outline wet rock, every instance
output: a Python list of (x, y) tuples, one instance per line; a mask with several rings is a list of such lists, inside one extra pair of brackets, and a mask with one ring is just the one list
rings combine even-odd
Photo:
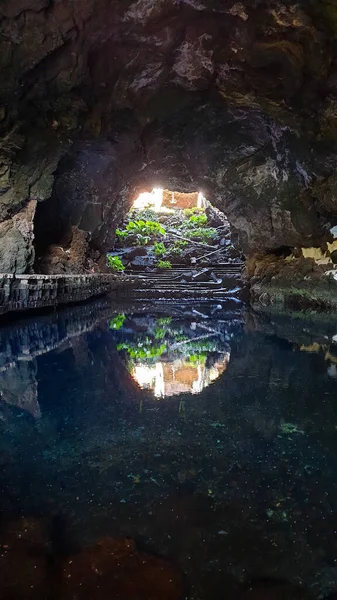
[(129, 266), (133, 267), (134, 268), (143, 268), (150, 267), (154, 265), (154, 261), (152, 257), (147, 255), (145, 256), (137, 256), (131, 261)]
[(194, 273), (192, 277), (192, 281), (195, 282), (200, 282), (209, 281), (211, 278), (211, 269), (207, 268), (204, 268), (198, 272)]
[(180, 573), (168, 561), (137, 551), (135, 544), (132, 540), (116, 540), (109, 538), (105, 538), (96, 545), (84, 550), (79, 554), (71, 557), (66, 563), (63, 569), (64, 600), (71, 600), (75, 597), (79, 600), (105, 600), (109, 598), (117, 598), (124, 600), (180, 600), (182, 593), (182, 579)]
[(140, 246), (135, 246), (137, 247), (126, 248), (124, 249), (119, 253), (118, 254), (123, 257), (126, 261), (130, 261), (137, 257), (141, 257), (147, 256), (148, 250), (144, 247)]

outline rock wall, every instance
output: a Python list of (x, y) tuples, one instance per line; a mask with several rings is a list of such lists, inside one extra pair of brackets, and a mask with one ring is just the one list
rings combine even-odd
[[(336, 16), (330, 0), (292, 4), (286, 1), (175, 0), (152, 2), (145, 0), (79, 0), (75, 1), (22, 0), (2, 3), (0, 13), (0, 218), (14, 252), (0, 251), (0, 271), (23, 273), (31, 271), (34, 233), (40, 242), (51, 236), (55, 242), (73, 225), (88, 233), (93, 247), (103, 253), (112, 246), (115, 226), (139, 191), (157, 186), (186, 193), (201, 189), (207, 198), (225, 211), (245, 254), (288, 246), (315, 246), (329, 239), (329, 228), (337, 222), (337, 197), (333, 180), (336, 163), (337, 103)], [(12, 220), (32, 202), (38, 202), (33, 228), (23, 236), (18, 223)]]
[(117, 291), (119, 287), (123, 287), (123, 278), (112, 275), (96, 274), (98, 275), (55, 275), (51, 276), (41, 275), (4, 275), (0, 277), (0, 315), (8, 312), (55, 306), (62, 304), (68, 304), (74, 302), (78, 302), (113, 291)]

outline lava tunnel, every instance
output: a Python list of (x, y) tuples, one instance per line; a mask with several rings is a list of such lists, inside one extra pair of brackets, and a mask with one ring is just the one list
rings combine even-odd
[[(259, 0), (238, 3), (207, 0), (202, 3), (188, 0), (108, 2), (101, 0), (78, 1), (75, 7), (61, 0), (50, 5), (44, 0), (28, 0), (20, 4), (4, 3), (0, 9), (1, 86), (0, 91), (0, 270), (4, 273), (40, 273), (50, 245), (67, 248), (73, 273), (87, 272), (92, 263), (105, 270), (105, 255), (113, 246), (116, 228), (139, 192), (159, 187), (190, 193), (200, 189), (227, 216), (235, 244), (247, 259), (246, 276), (259, 284), (268, 264), (269, 275), (264, 283), (270, 283), (271, 271), (286, 282), (290, 266), (292, 276), (302, 281), (310, 260), (314, 280), (333, 270), (335, 246), (333, 228), (337, 223), (336, 176), (336, 78), (335, 23), (327, 1), (292, 5), (276, 0), (267, 5)], [(288, 248), (288, 263), (284, 262), (283, 248)]]
[(0, 0), (0, 600), (337, 600), (336, 463), (337, 407), (337, 0)]

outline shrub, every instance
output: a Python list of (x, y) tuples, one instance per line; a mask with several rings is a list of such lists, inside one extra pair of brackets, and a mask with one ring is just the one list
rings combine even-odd
[(123, 325), (126, 318), (125, 314), (119, 314), (114, 317), (114, 318), (110, 320), (109, 324), (109, 328), (115, 330), (119, 330)]
[(157, 263), (157, 267), (160, 268), (167, 269), (171, 269), (172, 267), (172, 265), (170, 261), (166, 260), (159, 260)]
[(189, 237), (191, 237), (191, 239), (197, 239), (205, 242), (211, 239), (215, 239), (217, 236), (217, 232), (215, 228), (194, 228), (196, 229), (191, 229), (189, 232)]
[(129, 221), (124, 230), (117, 229), (116, 234), (120, 240), (123, 240), (129, 236), (137, 236), (137, 244), (142, 245), (146, 245), (149, 241), (151, 236), (165, 235), (165, 229), (159, 222), (151, 221), (138, 220), (136, 221)]
[(130, 221), (126, 227), (126, 230), (128, 233), (146, 235), (159, 235), (157, 234), (164, 235), (165, 233), (165, 229), (160, 223), (152, 221), (147, 221), (140, 220), (136, 221)]
[(154, 251), (157, 256), (161, 256), (165, 255), (166, 251), (166, 249), (165, 245), (161, 242), (155, 242), (154, 245)]
[(200, 214), (202, 215), (193, 215), (189, 218), (188, 223), (189, 227), (199, 227), (206, 224), (207, 222), (207, 216), (204, 214)]
[(125, 270), (125, 266), (121, 260), (118, 256), (107, 255), (107, 260), (109, 268), (110, 268), (115, 272), (120, 272)]
[(121, 240), (128, 236), (128, 231), (124, 230), (116, 229), (116, 234)]
[(184, 240), (176, 240), (173, 245), (174, 246), (178, 248), (182, 248), (187, 246), (188, 245), (188, 241)]

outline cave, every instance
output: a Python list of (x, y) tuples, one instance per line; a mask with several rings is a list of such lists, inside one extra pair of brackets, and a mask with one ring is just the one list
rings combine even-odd
[(0, 597), (6, 600), (104, 600), (112, 598), (123, 600), (334, 600), (337, 596), (336, 486), (335, 469), (337, 357), (337, 8), (332, 0), (20, 0), (0, 1)]

